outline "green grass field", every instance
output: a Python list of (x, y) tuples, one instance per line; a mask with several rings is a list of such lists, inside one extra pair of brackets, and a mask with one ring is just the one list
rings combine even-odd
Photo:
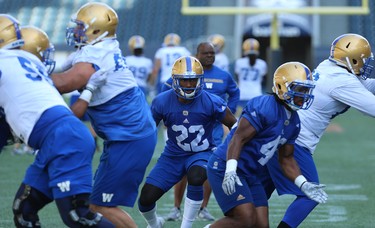
[[(342, 132), (327, 132), (322, 139), (315, 154), (315, 159), (322, 183), (327, 185), (326, 191), (329, 195), (329, 200), (326, 204), (318, 206), (300, 227), (375, 227), (375, 174), (375, 147), (374, 132), (375, 120), (351, 109), (343, 115), (336, 118), (333, 122), (342, 128)], [(32, 155), (20, 155), (16, 156), (11, 154), (11, 147), (7, 147), (0, 156), (0, 228), (13, 227), (12, 214), (11, 208), (14, 195), (22, 179), (27, 166), (34, 160)], [(280, 196), (274, 195), (270, 200), (270, 226), (275, 228), (283, 215), (288, 204), (294, 199), (290, 196)], [(64, 226), (60, 219), (54, 204), (50, 204), (39, 213), (43, 227), (50, 227), (59, 228)], [(171, 190), (158, 202), (158, 211), (161, 216), (167, 214), (173, 204), (173, 195)], [(136, 207), (132, 208), (125, 208), (134, 218), (140, 228), (147, 227)], [(212, 195), (209, 205), (210, 212), (218, 219), (222, 214)], [(155, 152), (154, 157), (147, 172), (155, 163), (163, 148), (163, 143), (159, 143)], [(166, 222), (165, 227), (179, 227), (180, 222)], [(209, 223), (204, 221), (196, 221), (193, 227), (202, 227)], [(94, 160), (95, 168), (101, 153), (97, 153)], [(159, 136), (159, 142), (164, 141)]]

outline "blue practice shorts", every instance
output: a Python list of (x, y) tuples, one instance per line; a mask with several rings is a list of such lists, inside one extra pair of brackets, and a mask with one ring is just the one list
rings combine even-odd
[(101, 206), (122, 206), (133, 207), (137, 197), (139, 186), (143, 180), (146, 169), (152, 157), (156, 145), (157, 137), (156, 130), (155, 133), (142, 139), (131, 141), (105, 141), (102, 155), (101, 156), (99, 165), (95, 175), (93, 192), (90, 198), (91, 203)]
[(208, 151), (209, 152), (199, 152), (192, 155), (180, 156), (174, 156), (170, 154), (163, 152), (159, 158), (156, 164), (146, 179), (146, 183), (156, 186), (166, 192), (182, 179), (182, 178), (193, 165), (197, 165), (205, 168), (206, 170), (207, 165), (207, 161), (212, 152)]
[(255, 205), (255, 207), (264, 206), (268, 206), (267, 198), (262, 185), (260, 181), (254, 176), (247, 177), (238, 175), (243, 185), (243, 186), (236, 185), (236, 190), (233, 194), (228, 196), (224, 192), (222, 188), (222, 183), (224, 178), (226, 165), (226, 161), (219, 158), (215, 155), (212, 155), (208, 162), (207, 167), (207, 172), (208, 180), (210, 184), (216, 199), (223, 213), (226, 214), (230, 210), (237, 206), (247, 203), (251, 203)]
[(42, 192), (52, 199), (57, 199), (82, 193), (91, 193), (92, 187), (92, 161), (95, 150), (95, 145), (94, 140), (87, 127), (76, 118), (71, 118), (62, 122), (55, 128), (50, 131), (44, 140), (36, 156), (35, 160), (27, 170), (24, 181), (24, 183)]
[[(278, 155), (277, 153), (268, 161), (267, 165), (269, 176), (268, 178), (272, 178), (274, 184), (279, 195), (290, 194), (300, 196), (306, 195), (293, 183), (295, 182), (290, 180), (285, 176), (284, 176), (278, 161)], [(299, 145), (295, 144), (294, 149), (294, 157), (298, 164), (300, 168), (302, 174), (306, 177), (307, 181), (312, 182), (319, 183), (319, 179), (316, 167), (312, 156), (308, 149)], [(265, 172), (264, 175), (268, 175)]]

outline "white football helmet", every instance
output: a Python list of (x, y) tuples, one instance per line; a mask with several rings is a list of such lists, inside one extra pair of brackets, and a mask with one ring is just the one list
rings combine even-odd
[(76, 46), (78, 47), (89, 44), (90, 45), (94, 44), (106, 38), (116, 37), (116, 31), (118, 23), (118, 17), (116, 12), (112, 8), (107, 5), (103, 3), (95, 2), (91, 2), (82, 6), (74, 16), (73, 15), (71, 21), (76, 24), (75, 27), (67, 28), (66, 35), (67, 44), (70, 46)]
[(24, 45), (24, 41), (23, 41), (20, 29), (20, 25), (18, 21), (13, 17), (11, 15), (5, 14), (0, 14), (0, 48), (3, 49), (11, 49), (23, 46)]
[(24, 40), (24, 44), (21, 49), (31, 53), (38, 57), (45, 65), (47, 69), (48, 74), (52, 73), (55, 67), (54, 53), (55, 51), (54, 47), (49, 41), (48, 35), (42, 30), (36, 27), (32, 26), (22, 26), (21, 29), (21, 33)]
[(354, 74), (361, 77), (362, 79), (366, 79), (370, 75), (373, 68), (369, 63), (370, 61), (375, 60), (371, 51), (371, 47), (367, 39), (357, 34), (348, 34), (344, 34), (336, 38), (332, 43), (330, 53), (329, 60), (335, 63), (340, 66), (345, 67), (349, 71)]
[[(288, 62), (283, 64), (277, 68), (274, 74), (273, 81), (273, 86), (272, 91), (277, 95), (279, 99), (286, 103), (292, 110), (307, 109), (310, 107), (314, 99), (312, 93), (315, 86), (310, 69), (302, 63), (298, 62)], [(295, 98), (302, 98), (303, 102), (297, 104)]]
[[(182, 98), (187, 99), (193, 99), (201, 95), (203, 88), (204, 83), (203, 82), (203, 76), (204, 72), (201, 64), (197, 58), (189, 56), (185, 56), (177, 59), (174, 63), (172, 69), (172, 77), (173, 81), (172, 83), (172, 87), (177, 95)], [(196, 79), (196, 86), (192, 88), (189, 88), (181, 86), (181, 80), (193, 80)]]

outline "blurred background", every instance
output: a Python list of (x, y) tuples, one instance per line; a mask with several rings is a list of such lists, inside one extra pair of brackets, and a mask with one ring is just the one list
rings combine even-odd
[[(127, 43), (130, 37), (137, 34), (142, 36), (146, 39), (145, 56), (153, 59), (156, 51), (161, 45), (166, 34), (172, 32), (179, 34), (182, 39), (182, 45), (187, 47), (194, 54), (196, 46), (199, 42), (206, 40), (208, 36), (215, 33), (222, 34), (226, 40), (224, 51), (232, 63), (241, 56), (241, 46), (243, 39), (251, 37), (258, 39), (261, 46), (260, 58), (267, 60), (270, 48), (271, 26), (273, 15), (268, 13), (256, 14), (216, 14), (185, 15), (181, 14), (182, 0), (100, 0), (115, 9), (120, 19), (117, 35), (125, 56), (129, 54)], [(375, 39), (375, 1), (349, 0), (232, 0), (189, 0), (189, 5), (194, 7), (198, 6), (207, 7), (255, 7), (261, 9), (276, 7), (294, 8), (298, 9), (302, 7), (360, 7), (364, 1), (369, 7), (369, 14), (335, 14), (277, 14), (279, 42), (281, 62), (296, 60), (303, 62), (311, 68), (315, 67), (319, 62), (328, 56), (331, 42), (338, 36), (344, 33), (357, 33), (366, 37), (373, 46)], [(34, 25), (46, 31), (57, 50), (56, 59), (59, 65), (71, 50), (65, 43), (65, 30), (69, 23), (71, 15), (75, 13), (79, 7), (90, 1), (84, 0), (0, 0), (1, 8), (1, 13), (9, 13), (18, 19), (22, 25)]]

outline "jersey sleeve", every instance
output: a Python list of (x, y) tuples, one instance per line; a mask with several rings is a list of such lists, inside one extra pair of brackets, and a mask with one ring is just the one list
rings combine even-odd
[(172, 89), (172, 84), (173, 80), (174, 79), (170, 78), (164, 83), (163, 83), (161, 91), (162, 92)]
[(368, 90), (365, 87), (359, 80), (352, 80), (352, 82), (346, 84), (335, 88), (330, 91), (331, 96), (335, 99), (343, 103), (360, 111), (361, 112), (370, 116), (375, 117), (375, 98), (373, 94)]
[(260, 132), (264, 125), (262, 120), (263, 118), (263, 114), (261, 109), (257, 103), (253, 101), (257, 101), (257, 99), (251, 99), (247, 104), (241, 116), (242, 117), (248, 120), (252, 126), (256, 129), (257, 132)]
[(237, 107), (240, 97), (240, 91), (237, 85), (232, 76), (228, 73), (227, 76), (227, 91), (226, 91), (228, 95), (228, 107), (231, 111), (234, 114), (236, 111)]
[(210, 96), (213, 103), (214, 111), (215, 115), (214, 113), (216, 119), (221, 122), (224, 117), (226, 113), (225, 109), (226, 111), (227, 104), (223, 99), (218, 96), (214, 94), (210, 94), (207, 92)]
[(154, 121), (155, 121), (156, 125), (158, 125), (163, 118), (162, 108), (161, 104), (162, 100), (160, 95), (157, 95), (153, 100), (151, 104), (151, 110)]

